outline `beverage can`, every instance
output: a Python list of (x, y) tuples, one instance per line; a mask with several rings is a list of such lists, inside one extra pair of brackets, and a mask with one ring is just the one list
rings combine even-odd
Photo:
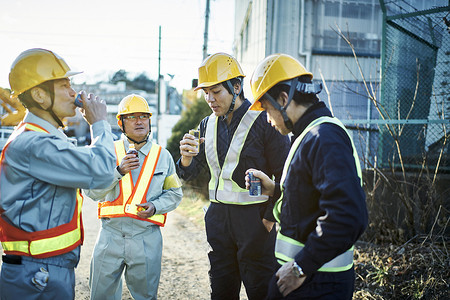
[[(195, 140), (196, 140), (198, 144), (199, 143), (200, 133), (200, 131), (199, 130), (191, 129), (190, 131), (189, 129), (189, 134), (194, 136)], [(199, 147), (197, 144), (196, 149), (196, 151), (190, 151), (188, 152), (194, 153), (198, 153), (199, 151)]]
[(261, 180), (253, 175), (253, 172), (249, 172), (250, 183), (249, 194), (249, 195), (254, 197), (259, 196), (261, 196)]
[(128, 149), (127, 154), (135, 154), (136, 158), (138, 156), (138, 152), (135, 148), (135, 145), (134, 144), (130, 144), (129, 147), (129, 151)]
[(81, 96), (82, 95), (78, 94), (75, 100), (74, 104), (78, 107), (83, 108), (83, 103), (81, 97)]

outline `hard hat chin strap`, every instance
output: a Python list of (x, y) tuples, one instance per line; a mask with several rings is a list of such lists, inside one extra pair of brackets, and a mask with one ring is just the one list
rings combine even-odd
[(47, 111), (58, 125), (60, 127), (64, 127), (64, 125), (62, 122), (54, 112), (53, 109), (55, 98), (54, 88), (54, 84), (52, 81), (51, 86), (47, 85), (49, 94), (50, 94), (51, 104), (45, 111)]
[(38, 87), (44, 90), (50, 95), (51, 103), (49, 107), (45, 109), (36, 101), (30, 91), (29, 97), (26, 97), (25, 100), (20, 99), (28, 109), (33, 108), (34, 106), (34, 108), (48, 112), (50, 115), (58, 125), (60, 127), (64, 127), (64, 125), (61, 120), (57, 117), (53, 110), (54, 102), (55, 98), (54, 87), (54, 83), (50, 84), (46, 82), (42, 84)]
[(149, 134), (151, 133), (147, 134), (147, 135), (145, 139), (141, 141), (137, 141), (133, 139), (130, 137), (125, 133), (125, 135), (127, 138), (128, 139), (132, 141), (136, 144), (146, 143), (148, 140)]
[(150, 118), (149, 121), (149, 131), (147, 135), (144, 140), (138, 141), (134, 140), (133, 138), (129, 137), (125, 131), (123, 116), (120, 116), (122, 125), (122, 131), (127, 138), (128, 139), (132, 141), (136, 144), (146, 143), (151, 132), (151, 127)]
[(55, 121), (56, 121), (59, 126), (60, 127), (64, 127), (64, 125), (61, 120), (57, 117), (53, 110), (54, 97), (52, 95), (52, 101), (51, 105), (47, 110)]
[(317, 94), (321, 92), (322, 88), (322, 83), (309, 83), (299, 82), (299, 78), (297, 77), (287, 81), (281, 83), (289, 86), (288, 101), (284, 107), (279, 104), (269, 93), (266, 93), (264, 97), (268, 99), (274, 107), (276, 109), (281, 112), (286, 127), (291, 131), (293, 130), (293, 125), (292, 121), (288, 118), (286, 110), (290, 103), (293, 99), (294, 93), (296, 90), (302, 94)]
[(284, 122), (284, 123), (287, 129), (291, 131), (293, 130), (293, 124), (292, 122), (287, 115), (287, 114), (286, 110), (293, 98), (294, 91), (298, 81), (298, 78), (294, 78), (293, 80), (292, 78), (292, 83), (290, 86), (287, 102), (285, 106), (281, 106), (269, 93), (266, 93), (264, 97), (268, 99), (274, 107), (276, 109), (281, 112)]
[(234, 110), (236, 99), (238, 97), (242, 90), (242, 83), (240, 80), (240, 78), (236, 78), (240, 81), (240, 88), (238, 93), (236, 93), (234, 92), (234, 88), (231, 82), (231, 80), (227, 80), (226, 82), (233, 96), (230, 106), (226, 114), (223, 116), (224, 120), (226, 120), (229, 114)]

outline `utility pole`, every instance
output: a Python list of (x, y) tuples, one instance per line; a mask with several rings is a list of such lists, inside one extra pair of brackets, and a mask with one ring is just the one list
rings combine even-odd
[(208, 35), (209, 18), (210, 6), (210, 0), (206, 0), (205, 20), (205, 22), (204, 38), (203, 49), (203, 59), (205, 59), (206, 58), (208, 54), (207, 53)]
[(160, 115), (161, 113), (160, 109), (161, 103), (160, 105), (161, 99), (161, 76), (160, 72), (161, 66), (161, 26), (159, 26), (159, 41), (158, 60), (158, 69), (157, 88), (157, 135), (156, 139), (158, 143), (159, 142), (160, 132)]

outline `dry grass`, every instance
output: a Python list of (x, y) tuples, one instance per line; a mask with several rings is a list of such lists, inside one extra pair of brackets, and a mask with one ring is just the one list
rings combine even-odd
[(185, 216), (194, 223), (199, 226), (204, 227), (204, 210), (209, 204), (209, 202), (205, 200), (203, 195), (190, 189), (186, 188), (183, 191), (183, 198), (177, 210), (179, 212)]
[(440, 242), (423, 240), (417, 239), (396, 247), (391, 244), (379, 245), (364, 243), (358, 243), (355, 254), (356, 286), (354, 299), (450, 299), (449, 289), (450, 271), (450, 258), (446, 242), (442, 238)]

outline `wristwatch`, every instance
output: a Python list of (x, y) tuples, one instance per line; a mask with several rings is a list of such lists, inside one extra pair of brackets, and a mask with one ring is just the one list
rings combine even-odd
[(303, 271), (301, 267), (296, 263), (296, 261), (293, 262), (292, 270), (293, 274), (298, 278), (304, 277), (306, 276)]

